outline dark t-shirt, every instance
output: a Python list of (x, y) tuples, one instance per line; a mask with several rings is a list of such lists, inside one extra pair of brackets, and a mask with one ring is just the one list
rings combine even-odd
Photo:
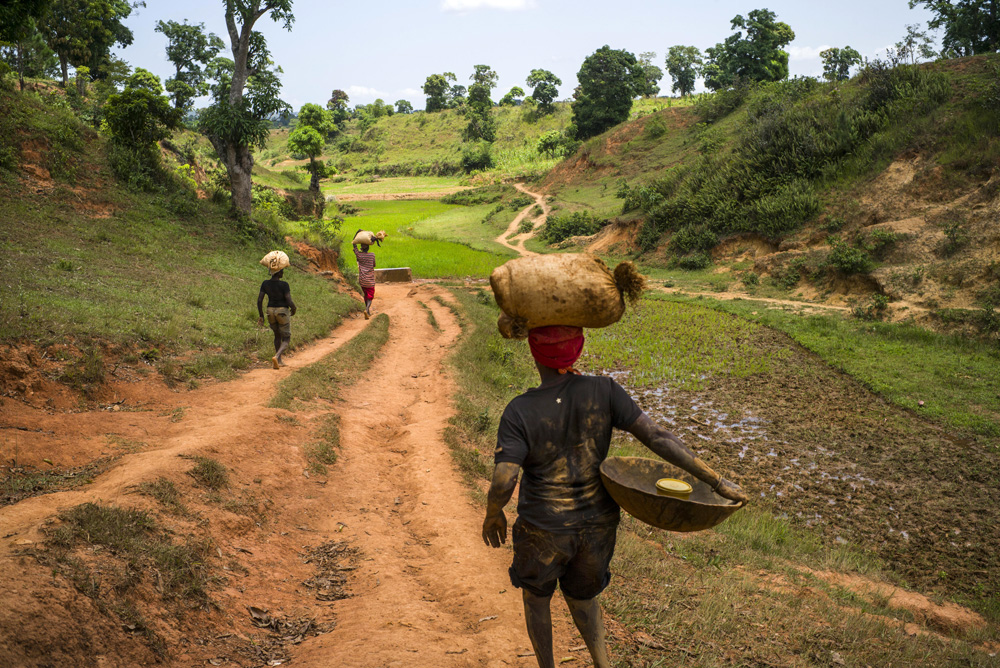
[(532, 389), (513, 399), (506, 408), (500, 421), (495, 461), (517, 463), (523, 468), (518, 505), (519, 516), (537, 527), (557, 533), (574, 532), (582, 528), (618, 523), (620, 510), (601, 482), (599, 466), (607, 456), (613, 428), (623, 429), (632, 425), (643, 413), (626, 391), (610, 378), (573, 375), (552, 386)]
[(291, 307), (290, 303), (285, 299), (286, 295), (290, 295), (290, 288), (287, 282), (279, 280), (268, 279), (262, 282), (260, 291), (265, 293), (268, 298), (267, 308), (278, 307)]

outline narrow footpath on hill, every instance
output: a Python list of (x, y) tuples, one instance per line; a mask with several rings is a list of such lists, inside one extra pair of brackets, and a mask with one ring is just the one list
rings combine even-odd
[[(58, 513), (87, 502), (161, 510), (154, 501), (135, 493), (137, 485), (164, 477), (177, 483), (192, 514), (211, 533), (214, 568), (226, 565), (225, 587), (208, 591), (221, 613), (185, 613), (183, 623), (152, 623), (168, 647), (167, 665), (262, 665), (236, 659), (247, 646), (262, 647), (247, 606), (281, 617), (314, 618), (327, 631), (285, 649), (298, 666), (535, 666), (524, 625), (520, 595), (508, 580), (509, 549), (490, 550), (480, 538), (482, 514), (456, 468), (444, 438), (456, 389), (445, 363), (462, 331), (455, 315), (440, 302), (452, 299), (443, 288), (427, 285), (380, 285), (375, 310), (389, 316), (389, 337), (368, 372), (335, 402), (313, 401), (293, 412), (267, 407), (280, 381), (337, 349), (370, 324), (359, 317), (350, 318), (325, 339), (296, 350), (283, 369), (258, 368), (233, 381), (213, 383), (189, 392), (161, 391), (123, 402), (122, 409), (61, 413), (4, 404), (4, 428), (20, 430), (22, 451), (59, 462), (91, 460), (111, 450), (110, 439), (140, 444), (87, 486), (26, 499), (0, 509), (0, 567), (7, 583), (0, 593), (0, 628), (20, 628), (19, 638), (0, 639), (0, 657), (9, 665), (76, 665), (129, 666), (151, 663), (139, 640), (124, 635), (115, 617), (98, 612), (99, 605), (29, 554), (43, 545)], [(214, 457), (229, 469), (231, 498), (269, 498), (268, 520), (253, 522), (191, 483), (191, 456)], [(341, 600), (319, 602), (306, 581), (315, 567), (304, 558), (314, 547), (334, 542), (354, 554)], [(303, 450), (314, 436), (316, 421), (333, 411), (340, 417), (340, 447), (325, 476), (310, 475)], [(554, 606), (557, 657), (583, 649), (563, 603)], [(144, 608), (147, 619), (171, 619), (168, 602), (159, 611)], [(419, 299), (432, 310), (438, 325), (433, 327)], [(177, 520), (171, 531), (178, 536), (189, 525)]]
[[(496, 242), (525, 256), (537, 254), (525, 248), (524, 243), (529, 239), (535, 236), (536, 231), (545, 223), (550, 212), (550, 208), (546, 200), (546, 195), (532, 192), (519, 183), (515, 183), (513, 187), (535, 199), (534, 203), (525, 208), (517, 215), (504, 232), (495, 239)], [(518, 233), (521, 222), (530, 215), (536, 205), (542, 210), (542, 214), (533, 221), (532, 229), (526, 232)]]

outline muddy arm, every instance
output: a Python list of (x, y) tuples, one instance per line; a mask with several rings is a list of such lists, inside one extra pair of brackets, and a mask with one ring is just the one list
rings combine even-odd
[(502, 462), (496, 465), (488, 495), (487, 513), (483, 524), (482, 535), (484, 542), (493, 547), (497, 547), (506, 542), (507, 532), (507, 520), (503, 510), (511, 498), (517, 482), (520, 465), (508, 462)]
[(710, 485), (718, 494), (728, 499), (745, 502), (749, 500), (739, 486), (723, 478), (700, 459), (675, 435), (659, 425), (644, 413), (627, 430), (648, 448), (668, 462), (677, 466)]

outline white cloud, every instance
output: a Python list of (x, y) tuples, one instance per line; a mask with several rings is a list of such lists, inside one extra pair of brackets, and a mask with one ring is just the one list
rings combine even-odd
[(819, 58), (821, 52), (830, 48), (829, 44), (817, 47), (809, 47), (789, 46), (787, 50), (790, 60), (806, 60)]
[(424, 93), (422, 90), (414, 88), (405, 88), (400, 91), (400, 95), (411, 96), (420, 96)]
[(384, 94), (376, 89), (363, 86), (352, 85), (345, 90), (353, 103), (356, 98), (370, 98), (373, 100), (376, 98), (382, 97)]
[(535, 6), (535, 0), (442, 0), (441, 7), (443, 11), (464, 12), (480, 9), (497, 9), (511, 11), (517, 11), (530, 9)]

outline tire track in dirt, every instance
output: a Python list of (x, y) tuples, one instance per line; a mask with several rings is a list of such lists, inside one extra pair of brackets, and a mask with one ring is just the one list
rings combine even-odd
[[(535, 235), (536, 230), (544, 224), (551, 211), (543, 195), (529, 191), (521, 183), (515, 183), (514, 188), (534, 198), (535, 202), (527, 207), (518, 214), (503, 233), (496, 238), (496, 242), (525, 256), (538, 255), (534, 251), (527, 250), (524, 246), (525, 241)], [(536, 205), (542, 209), (542, 215), (534, 222), (532, 230), (514, 236), (522, 222)]]
[[(336, 534), (360, 549), (364, 557), (351, 579), (353, 597), (336, 603), (337, 629), (300, 644), (295, 657), (305, 665), (438, 667), (443, 666), (535, 666), (524, 625), (521, 598), (507, 578), (510, 551), (486, 548), (480, 537), (483, 509), (473, 502), (453, 462), (443, 435), (454, 412), (451, 401), (456, 388), (443, 364), (462, 331), (453, 313), (429, 297), (451, 298), (441, 289), (426, 283), (418, 288), (388, 286), (380, 289), (381, 310), (390, 316), (390, 338), (364, 380), (354, 387), (341, 411), (341, 450), (326, 487), (332, 510), (328, 519), (318, 527), (322, 534)], [(565, 653), (573, 642), (571, 622), (555, 608), (557, 649)], [(428, 303), (443, 331), (435, 332), (416, 300)]]

